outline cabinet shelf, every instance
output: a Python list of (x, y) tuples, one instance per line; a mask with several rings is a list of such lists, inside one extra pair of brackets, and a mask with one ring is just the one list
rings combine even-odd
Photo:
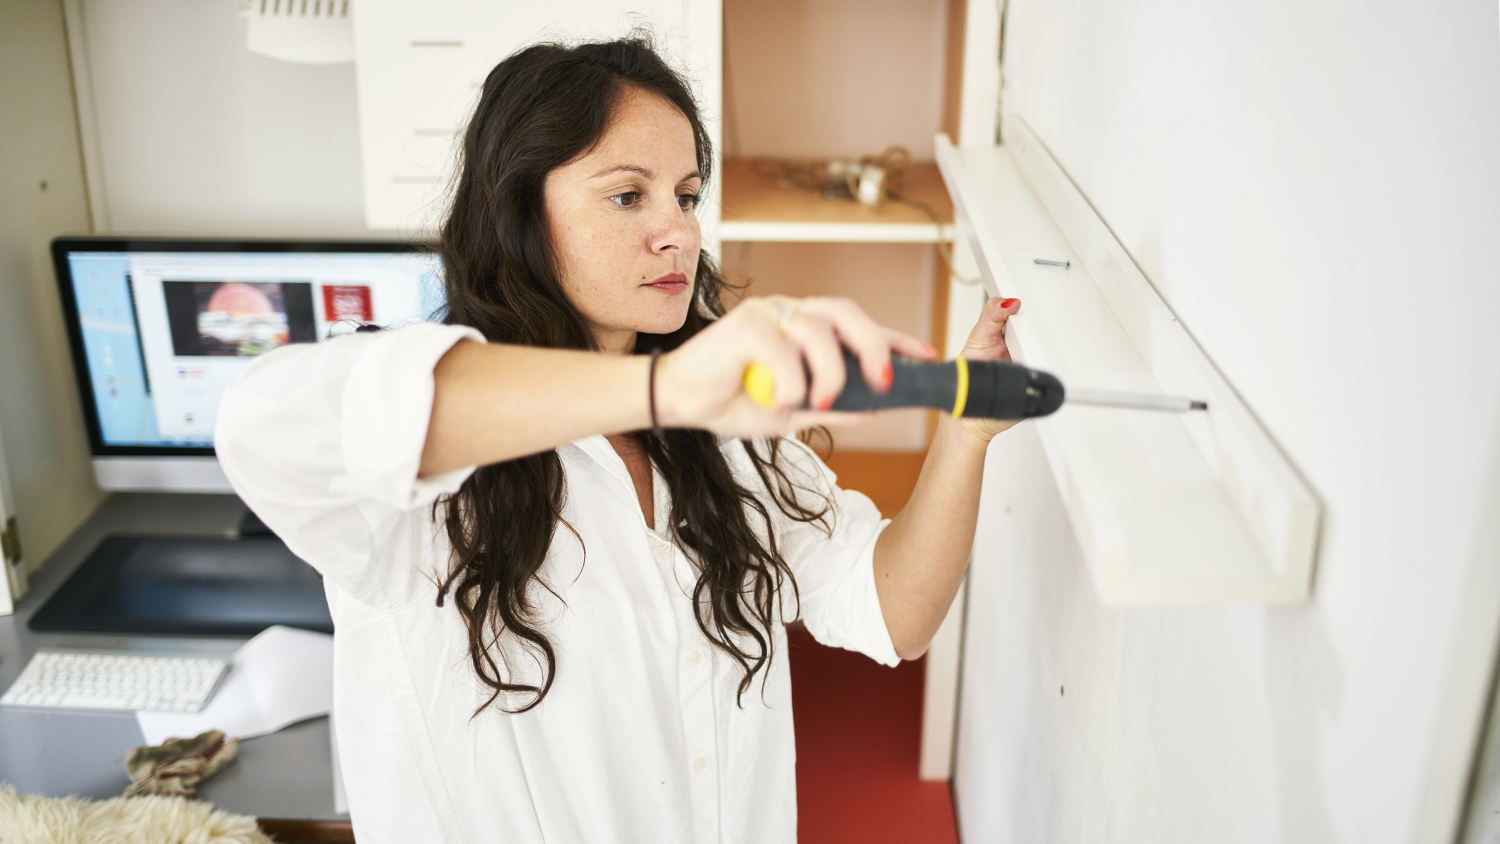
[(806, 190), (780, 187), (755, 174), (748, 160), (728, 159), (723, 162), (721, 223), (718, 236), (725, 241), (938, 243), (952, 239), (953, 207), (935, 162), (915, 162), (906, 175), (903, 195), (927, 204), (942, 222), (937, 224), (924, 210), (909, 204), (889, 201), (874, 209), (850, 200), (826, 200)]
[[(1318, 538), (1322, 505), (1242, 400), (1189, 334), (1070, 179), (1018, 115), (1010, 117), (1005, 147), (955, 147), (939, 135), (937, 159), (955, 199), (959, 239), (972, 249), (989, 294), (1021, 297), (1024, 309), (1009, 322), (1008, 343), (1016, 358), (1080, 387), (1180, 394), (1207, 400), (1209, 411), (1182, 415), (1068, 406), (1035, 423), (1084, 558), (1089, 562), (1100, 600), (1112, 604), (1287, 603), (1307, 598)], [(1037, 258), (1072, 262), (1069, 269), (1034, 264)]]

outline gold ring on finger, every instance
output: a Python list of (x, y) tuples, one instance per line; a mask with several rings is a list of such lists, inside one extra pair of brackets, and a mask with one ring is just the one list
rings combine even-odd
[(779, 311), (778, 320), (778, 330), (780, 335), (784, 337), (789, 333), (790, 321), (799, 313), (799, 308), (792, 306), (782, 306)]

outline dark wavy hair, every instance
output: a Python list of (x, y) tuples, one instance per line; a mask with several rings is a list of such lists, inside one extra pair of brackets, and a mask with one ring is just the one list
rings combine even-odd
[[(547, 173), (589, 151), (604, 134), (623, 93), (634, 89), (659, 96), (676, 106), (692, 125), (698, 168), (707, 184), (712, 159), (710, 142), (686, 82), (661, 59), (643, 36), (603, 43), (528, 46), (503, 61), (490, 72), (463, 140), (462, 160), (440, 242), (447, 292), (446, 322), (476, 327), (490, 342), (597, 351), (594, 335), (560, 284), (557, 257), (544, 208), (543, 189)], [(779, 440), (741, 442), (766, 494), (763, 498), (737, 480), (715, 434), (685, 429), (634, 433), (672, 493), (669, 530), (699, 571), (692, 595), (701, 632), (743, 668), (740, 699), (772, 657), (782, 593), (796, 597), (796, 582), (778, 547), (766, 498), (790, 518), (831, 530), (831, 508), (826, 497), (809, 499), (801, 493), (816, 491), (787, 471)], [(564, 470), (555, 450), (481, 467), (454, 494), (438, 502), (453, 551), (451, 568), (439, 585), (438, 606), (450, 592), (467, 626), (469, 661), (491, 695), (475, 713), (497, 703), (506, 712), (523, 712), (537, 706), (550, 690), (558, 669), (556, 653), (539, 618), (535, 589), (551, 589), (537, 577), (560, 524), (577, 534), (562, 518), (567, 491)], [(638, 334), (635, 352), (671, 351), (723, 314), (723, 282), (711, 257), (703, 252), (697, 266), (693, 303), (684, 324), (671, 334)], [(543, 668), (539, 684), (520, 682), (513, 674), (502, 640), (508, 634)]]

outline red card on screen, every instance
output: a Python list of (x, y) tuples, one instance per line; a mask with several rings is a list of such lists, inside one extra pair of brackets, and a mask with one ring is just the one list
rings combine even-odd
[(371, 291), (368, 286), (358, 285), (324, 285), (322, 289), (325, 319), (330, 322), (349, 320), (368, 322), (374, 320)]

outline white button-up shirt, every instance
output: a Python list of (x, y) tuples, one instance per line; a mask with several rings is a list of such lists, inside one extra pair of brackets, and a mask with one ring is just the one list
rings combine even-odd
[[(567, 480), (563, 517), (578, 533), (559, 527), (539, 576), (553, 591), (531, 590), (557, 657), (555, 684), (540, 706), (519, 715), (479, 706), (490, 696), (470, 665), (466, 629), (450, 597), (438, 608), (436, 583), (448, 572), (451, 552), (435, 500), (458, 489), (473, 468), (420, 479), (417, 474), (433, 397), (433, 366), (454, 343), (480, 334), (464, 327), (421, 324), (396, 331), (353, 335), (317, 345), (294, 345), (262, 357), (224, 392), (215, 438), (219, 459), (240, 496), (296, 553), (322, 572), (336, 631), (334, 716), (344, 778), (356, 835), (363, 844), (437, 842), (793, 842), (796, 837), (795, 753), (785, 632), (775, 625), (775, 658), (738, 702), (742, 669), (701, 634), (689, 598), (698, 572), (663, 533), (646, 528), (630, 473), (604, 437), (592, 436), (557, 449)], [(723, 439), (721, 448), (743, 484), (761, 493), (775, 521), (779, 547), (797, 579), (802, 619), (819, 642), (860, 651), (889, 666), (898, 661), (877, 600), (872, 566), (875, 540), (886, 523), (865, 496), (836, 488), (833, 476), (808, 448), (787, 439), (782, 452), (834, 501), (833, 535), (784, 517), (770, 501), (737, 440)], [(670, 504), (665, 482), (656, 476), (655, 524), (666, 526)], [(516, 679), (539, 677), (533, 663), (505, 644)]]

